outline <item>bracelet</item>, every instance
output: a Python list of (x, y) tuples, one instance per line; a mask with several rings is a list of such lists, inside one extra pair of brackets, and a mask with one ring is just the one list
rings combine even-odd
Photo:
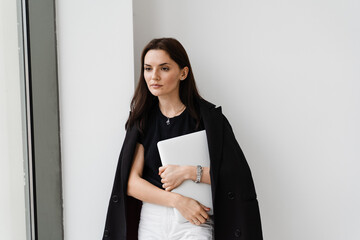
[(197, 165), (197, 175), (195, 183), (200, 183), (202, 175), (203, 169), (201, 166), (202, 165)]

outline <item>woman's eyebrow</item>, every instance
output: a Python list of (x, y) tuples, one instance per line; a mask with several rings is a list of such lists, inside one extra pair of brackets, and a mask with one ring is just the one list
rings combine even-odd
[[(158, 65), (161, 66), (166, 65), (166, 64), (170, 65), (172, 64), (168, 63), (164, 62), (166, 63), (162, 63)], [(148, 66), (152, 66), (150, 64), (146, 64), (146, 63), (143, 65)]]

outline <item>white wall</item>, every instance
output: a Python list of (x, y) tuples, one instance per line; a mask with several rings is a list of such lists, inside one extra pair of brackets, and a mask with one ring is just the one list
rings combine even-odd
[(200, 91), (205, 98), (222, 106), (232, 125), (253, 172), (261, 209), (265, 240), (316, 240), (320, 239), (335, 240), (349, 240), (360, 239), (358, 228), (360, 220), (359, 163), (360, 155), (359, 141), (360, 131), (360, 70), (360, 2), (351, 0), (274, 1), (196, 0), (169, 1), (165, 0), (134, 0), (134, 35), (136, 72), (139, 68), (140, 53), (146, 42), (155, 37), (176, 37), (182, 42), (189, 54)]
[(124, 124), (128, 115), (130, 99), (133, 92), (133, 41), (132, 18), (132, 4), (130, 0), (111, 0), (107, 1), (85, 0), (72, 1), (68, 0), (57, 1), (57, 13), (60, 107), (60, 113), (63, 183), (65, 240), (72, 240), (85, 239), (89, 240), (101, 238), (103, 233), (107, 208), (109, 200), (117, 162), (124, 135)]
[(1, 0), (0, 3), (0, 239), (17, 240), (21, 240), (26, 239), (26, 225), (24, 179), (24, 168), (22, 130), (21, 101), (20, 77), (18, 43), (17, 16), (17, 10), (16, 1), (8, 0)]

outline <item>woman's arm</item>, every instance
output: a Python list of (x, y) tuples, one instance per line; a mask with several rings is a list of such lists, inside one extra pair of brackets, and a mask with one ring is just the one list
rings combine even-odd
[(207, 211), (211, 210), (204, 206), (193, 199), (186, 197), (176, 193), (165, 191), (155, 186), (142, 178), (142, 174), (144, 165), (144, 149), (141, 144), (137, 144), (135, 151), (133, 164), (131, 168), (129, 177), (128, 181), (128, 185), (127, 194), (142, 201), (165, 206), (177, 208), (181, 214), (189, 221), (198, 225), (205, 222), (208, 217)]
[[(166, 191), (170, 191), (181, 185), (183, 181), (187, 180), (191, 180), (195, 181), (197, 177), (197, 167), (195, 166), (189, 166), (171, 165), (167, 165), (159, 168), (159, 174), (162, 178), (161, 182), (163, 183), (163, 187)], [(202, 176), (200, 180), (200, 182), (208, 184), (211, 184), (210, 173), (210, 168), (208, 167), (203, 167), (203, 171)]]

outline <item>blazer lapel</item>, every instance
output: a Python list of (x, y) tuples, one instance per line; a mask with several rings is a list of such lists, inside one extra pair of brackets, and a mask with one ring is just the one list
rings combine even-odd
[(218, 181), (219, 169), (221, 161), (222, 152), (223, 136), (223, 119), (222, 114), (221, 107), (215, 108), (215, 106), (203, 100), (199, 103), (201, 116), (203, 121), (207, 136), (211, 166), (210, 167), (211, 184), (212, 188), (212, 195), (214, 201), (215, 199), (215, 194)]

